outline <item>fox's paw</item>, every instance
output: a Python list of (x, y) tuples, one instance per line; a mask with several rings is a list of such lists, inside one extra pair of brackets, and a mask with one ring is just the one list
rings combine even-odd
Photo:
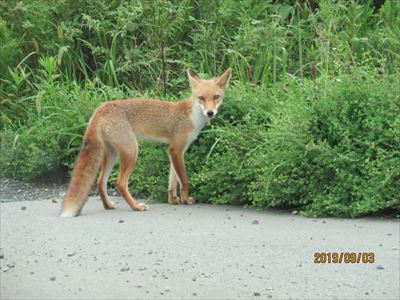
[(176, 196), (172, 197), (174, 198), (169, 198), (168, 201), (169, 204), (174, 205), (179, 204), (180, 202), (180, 198)]
[(108, 201), (106, 205), (104, 205), (104, 207), (106, 210), (115, 209), (116, 207), (116, 206), (115, 202), (111, 201)]
[(192, 197), (188, 197), (185, 199), (181, 199), (183, 200), (182, 203), (185, 204), (189, 205), (194, 204), (195, 201), (194, 200)]
[(138, 203), (137, 207), (138, 208), (134, 210), (140, 211), (144, 211), (149, 210), (148, 204), (147, 206), (145, 203)]
[(70, 210), (66, 209), (64, 211), (63, 209), (59, 215), (59, 217), (66, 218), (70, 218), (75, 217), (79, 215), (79, 212), (77, 212), (73, 210), (69, 209)]

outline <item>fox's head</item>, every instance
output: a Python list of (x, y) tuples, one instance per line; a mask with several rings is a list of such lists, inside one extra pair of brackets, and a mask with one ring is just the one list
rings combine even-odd
[(192, 89), (192, 97), (195, 102), (195, 105), (199, 105), (202, 110), (203, 114), (208, 118), (213, 118), (217, 113), (218, 109), (222, 102), (224, 95), (225, 90), (228, 85), (229, 80), (231, 76), (232, 70), (230, 67), (220, 77), (209, 80), (205, 80), (199, 77), (193, 70), (189, 69), (187, 71), (188, 76)]

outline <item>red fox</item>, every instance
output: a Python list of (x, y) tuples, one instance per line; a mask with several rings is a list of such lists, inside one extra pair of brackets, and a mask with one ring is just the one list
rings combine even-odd
[[(208, 80), (201, 79), (194, 71), (187, 69), (188, 78), (191, 85), (192, 95), (188, 98), (175, 103), (166, 101), (137, 99), (116, 100), (104, 103), (94, 112), (89, 122), (83, 139), (83, 143), (74, 168), (67, 192), (63, 200), (60, 217), (73, 217), (79, 214), (87, 198), (96, 176), (97, 171), (100, 165), (100, 173), (97, 185), (104, 209), (114, 209), (114, 203), (107, 198), (107, 183), (117, 155), (120, 157), (120, 170), (117, 180), (117, 188), (120, 194), (134, 211), (148, 210), (148, 206), (144, 203), (137, 203), (129, 192), (127, 182), (130, 174), (134, 168), (138, 153), (138, 146), (137, 139), (144, 139), (160, 141), (169, 144), (168, 153), (170, 164), (168, 194), (168, 203), (173, 204), (191, 204), (195, 201), (189, 196), (189, 185), (184, 162), (184, 153), (197, 136), (208, 120), (215, 116), (222, 102), (232, 71), (229, 67), (219, 78)], [(180, 198), (177, 193), (178, 182), (180, 187)]]

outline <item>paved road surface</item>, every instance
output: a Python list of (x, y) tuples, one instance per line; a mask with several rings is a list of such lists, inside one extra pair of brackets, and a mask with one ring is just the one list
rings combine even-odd
[[(285, 212), (267, 211), (262, 212), (233, 206), (194, 205), (190, 206), (170, 206), (166, 204), (151, 204), (148, 212), (133, 212), (118, 198), (113, 199), (119, 204), (115, 211), (103, 211), (98, 198), (88, 200), (81, 217), (66, 219), (56, 217), (61, 204), (50, 201), (25, 201), (1, 203), (1, 224), (0, 275), (1, 299), (17, 298), (56, 299), (87, 298), (92, 299), (153, 298), (216, 298), (297, 299), (301, 298), (376, 299), (399, 299), (399, 221), (375, 218), (355, 219), (319, 219), (305, 218)], [(372, 252), (376, 255), (374, 264), (314, 264), (314, 252)]]

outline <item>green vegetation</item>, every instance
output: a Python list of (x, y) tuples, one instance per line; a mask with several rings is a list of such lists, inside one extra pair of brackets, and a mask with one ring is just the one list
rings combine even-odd
[[(111, 99), (133, 97), (154, 97), (175, 100), (187, 96), (189, 92), (185, 71), (190, 66), (207, 78), (220, 73), (229, 65), (234, 69), (232, 82), (219, 115), (202, 133), (186, 155), (193, 196), (199, 201), (283, 208), (294, 207), (309, 216), (357, 216), (385, 212), (400, 213), (400, 0), (387, 0), (380, 8), (367, 0), (244, 1), (230, 0), (217, 1), (185, 0), (180, 1), (40, 0), (10, 1), (0, 2), (0, 175), (29, 180), (40, 178), (62, 166), (72, 169), (89, 116), (100, 103)], [(165, 201), (169, 166), (164, 144), (142, 143), (138, 163), (130, 179), (131, 192), (158, 201)], [(115, 184), (115, 172), (110, 183)]]

